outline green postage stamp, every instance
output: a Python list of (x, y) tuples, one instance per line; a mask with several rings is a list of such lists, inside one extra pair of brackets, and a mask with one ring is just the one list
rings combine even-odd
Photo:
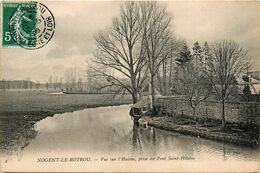
[(53, 15), (49, 9), (43, 4), (38, 2), (33, 2), (29, 1), (25, 2), (17, 2), (5, 1), (1, 3), (2, 7), (2, 47), (21, 47), (27, 49), (38, 49), (44, 46), (50, 41), (54, 34), (55, 28), (55, 20)]

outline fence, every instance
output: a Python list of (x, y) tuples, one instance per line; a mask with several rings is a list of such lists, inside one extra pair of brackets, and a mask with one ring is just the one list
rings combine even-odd
[[(254, 124), (260, 125), (260, 119), (259, 121), (260, 113), (260, 102), (226, 102), (225, 109), (225, 113), (226, 121), (231, 122), (237, 123)], [(168, 113), (173, 114), (171, 113), (181, 114), (185, 115), (192, 116), (192, 109), (189, 105), (187, 101), (183, 99), (171, 97), (158, 97), (155, 101), (155, 106), (158, 106), (163, 110)], [(200, 103), (197, 107), (196, 112), (196, 117), (205, 118), (221, 119), (222, 111), (222, 105), (220, 102), (216, 101), (205, 101)]]

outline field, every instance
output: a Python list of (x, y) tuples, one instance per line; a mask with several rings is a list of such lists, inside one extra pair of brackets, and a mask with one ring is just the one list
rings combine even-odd
[(110, 94), (62, 94), (57, 92), (52, 93), (44, 91), (15, 91), (7, 92), (9, 91), (4, 92), (0, 91), (0, 116), (7, 116), (20, 114), (21, 115), (30, 115), (49, 114), (65, 112), (77, 110), (86, 108), (91, 107), (105, 106), (122, 104), (131, 103), (131, 99), (129, 95), (112, 97), (114, 96)]

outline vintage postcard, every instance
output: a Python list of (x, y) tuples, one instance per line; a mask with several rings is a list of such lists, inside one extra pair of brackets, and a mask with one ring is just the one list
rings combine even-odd
[(0, 172), (7, 172), (260, 172), (259, 136), (260, 116), (260, 22), (260, 1), (72, 1), (52, 1), (2, 0), (0, 4), (0, 119)]

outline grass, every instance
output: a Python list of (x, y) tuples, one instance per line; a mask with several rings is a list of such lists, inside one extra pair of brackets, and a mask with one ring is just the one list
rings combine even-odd
[(108, 106), (131, 103), (131, 99), (129, 95), (123, 96), (117, 96), (113, 99), (113, 95), (107, 94), (104, 95), (100, 94), (52, 94), (45, 91), (42, 92), (38, 91), (13, 91), (9, 92), (0, 92), (0, 117), (5, 116), (16, 115), (18, 112), (20, 115), (33, 114), (38, 115), (42, 113), (46, 114), (47, 113), (51, 114), (55, 113), (59, 113), (77, 110), (87, 108), (89, 107)]

